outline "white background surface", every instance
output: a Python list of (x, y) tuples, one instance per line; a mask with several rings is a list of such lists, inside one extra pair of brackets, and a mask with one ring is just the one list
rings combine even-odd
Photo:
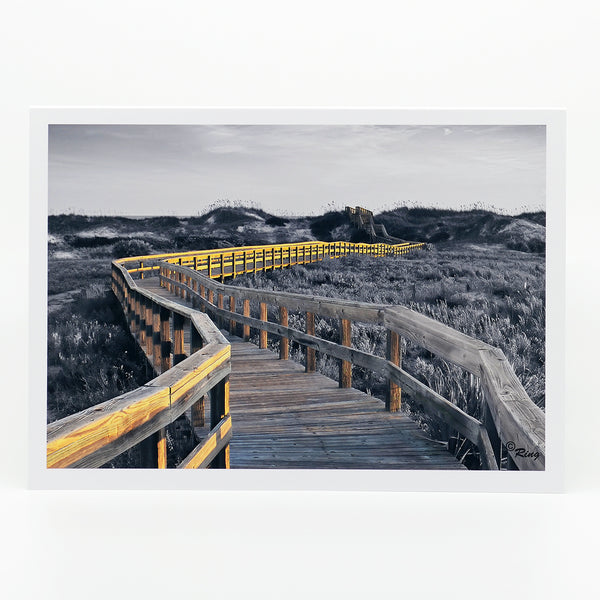
[[(598, 274), (596, 262), (599, 115), (598, 44), (599, 11), (588, 2), (546, 3), (423, 2), (390, 8), (392, 3), (193, 3), (121, 2), (96, 4), (68, 2), (10, 4), (0, 22), (2, 133), (0, 148), (2, 204), (5, 214), (1, 251), (4, 258), (2, 320), (3, 433), (0, 439), (1, 588), (6, 598), (155, 598), (209, 595), (272, 598), (399, 596), (414, 598), (535, 598), (594, 597), (599, 546), (596, 357)], [(19, 382), (27, 380), (27, 303), (7, 303), (26, 282), (26, 269), (16, 270), (27, 261), (28, 178), (28, 107), (34, 105), (131, 106), (326, 106), (538, 108), (567, 108), (567, 378), (566, 495), (365, 493), (37, 492), (26, 491), (27, 391)]]

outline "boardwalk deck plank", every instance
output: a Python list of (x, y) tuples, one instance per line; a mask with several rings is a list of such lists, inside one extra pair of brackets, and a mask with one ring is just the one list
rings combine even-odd
[[(424, 433), (406, 414), (386, 412), (384, 402), (352, 388), (340, 389), (338, 383), (318, 373), (305, 373), (303, 366), (290, 360), (279, 360), (278, 355), (223, 332), (232, 345), (232, 371), (230, 377), (230, 412), (232, 416), (233, 436), (230, 444), (231, 468), (342, 469), (465, 469), (441, 444), (427, 438)], [(175, 297), (159, 286), (157, 278), (148, 278), (142, 281), (142, 287), (172, 301)], [(189, 352), (189, 327), (186, 327), (185, 348)], [(206, 422), (210, 422), (209, 406), (206, 406)], [(190, 304), (177, 297), (178, 302), (185, 305)]]

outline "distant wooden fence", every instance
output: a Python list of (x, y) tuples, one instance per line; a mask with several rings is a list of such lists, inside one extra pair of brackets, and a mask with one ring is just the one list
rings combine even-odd
[[(411, 243), (398, 245), (307, 242), (309, 243), (232, 248), (128, 258), (112, 262), (113, 287), (130, 318), (132, 330), (148, 354), (159, 355), (160, 310), (192, 318), (192, 339), (210, 339), (224, 351), (224, 340), (216, 329), (200, 319), (201, 313), (161, 299), (137, 287), (131, 276), (158, 276), (162, 286), (187, 299), (222, 325), (248, 339), (251, 327), (259, 332), (259, 346), (266, 348), (268, 334), (279, 338), (280, 358), (288, 359), (290, 339), (304, 348), (306, 371), (314, 371), (316, 350), (340, 360), (340, 387), (352, 386), (352, 366), (356, 365), (384, 375), (387, 380), (386, 409), (399, 411), (402, 387), (425, 410), (478, 446), (483, 468), (494, 470), (500, 467), (502, 454), (509, 457), (509, 467), (524, 470), (543, 470), (545, 466), (545, 420), (543, 412), (530, 399), (501, 351), (402, 306), (378, 305), (226, 285), (222, 281), (242, 274), (288, 267), (356, 254), (376, 256), (400, 255), (425, 246)], [(480, 378), (484, 395), (484, 419), (480, 421), (465, 413), (401, 368), (401, 336)], [(387, 350), (384, 358), (351, 347), (352, 322), (379, 324), (387, 329)], [(74, 429), (74, 425), (93, 414), (97, 406), (49, 426), (49, 443), (66, 437), (56, 437), (58, 432), (72, 431), (71, 442), (76, 445), (85, 428)], [(315, 315), (337, 319), (339, 324), (339, 339), (337, 343), (315, 336)], [(222, 421), (212, 423), (214, 434), (228, 427), (228, 390), (214, 395), (226, 398), (216, 413)], [(304, 332), (289, 326), (289, 312), (303, 313)], [(276, 308), (277, 322), (268, 321), (268, 305)], [(207, 442), (191, 454), (202, 457), (211, 444)], [(162, 422), (143, 433), (152, 433), (164, 426)], [(258, 315), (251, 316), (251, 302), (257, 305)], [(212, 368), (203, 359), (204, 375)], [(89, 466), (81, 459), (72, 466)], [(201, 387), (196, 396), (206, 393), (207, 387)], [(197, 465), (190, 457), (184, 466)], [(52, 465), (48, 466), (68, 466), (57, 461)]]

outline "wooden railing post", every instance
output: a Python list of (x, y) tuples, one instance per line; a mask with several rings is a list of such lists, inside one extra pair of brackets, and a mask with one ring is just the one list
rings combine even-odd
[[(250, 317), (250, 303), (249, 299), (243, 299), (243, 316)], [(244, 323), (243, 326), (243, 337), (242, 335), (244, 341), (248, 341), (250, 336), (250, 326)]]
[(146, 300), (145, 297), (140, 294), (138, 297), (139, 323), (139, 337), (138, 341), (141, 348), (144, 349), (146, 345), (146, 309), (145, 304)]
[(184, 316), (174, 311), (173, 316), (173, 335), (174, 339), (173, 364), (176, 365), (186, 358), (184, 346)]
[[(267, 331), (262, 329), (261, 329), (259, 333), (259, 348), (263, 349), (267, 349)], [(267, 314), (267, 307), (266, 303), (262, 302), (260, 304), (260, 313), (259, 317), (261, 321), (268, 321)]]
[[(395, 365), (400, 366), (401, 362), (400, 337), (398, 333), (388, 329), (387, 332), (387, 342), (386, 359)], [(388, 380), (386, 398), (386, 410), (390, 412), (396, 412), (400, 410), (401, 402), (401, 390), (399, 386), (389, 378)]]
[[(236, 300), (234, 296), (230, 296), (229, 299), (229, 310), (231, 313), (235, 313), (236, 307)], [(237, 323), (236, 322), (232, 317), (229, 322), (229, 331), (231, 335), (234, 335), (236, 331), (236, 327)]]
[[(229, 413), (229, 378), (228, 376), (212, 388), (210, 392), (211, 410), (211, 429), (215, 428), (223, 417)], [(230, 469), (230, 452), (228, 444), (215, 458), (210, 467)]]
[(162, 306), (159, 311), (160, 323), (160, 350), (161, 364), (160, 368), (162, 374), (163, 373), (171, 368), (171, 349), (170, 326), (170, 311)]
[[(315, 349), (307, 346), (306, 349), (306, 359), (305, 372), (314, 372), (316, 368), (316, 358)], [(311, 312), (306, 312), (306, 333), (313, 336), (315, 335), (315, 315)]]
[[(224, 308), (224, 297), (222, 293), (218, 293), (218, 297), (217, 306), (220, 310)], [(218, 317), (219, 328), (223, 328), (224, 324), (224, 319), (220, 314)]]
[(130, 329), (134, 337), (136, 337), (138, 333), (139, 329), (139, 319), (137, 303), (137, 292), (132, 292), (130, 295), (130, 310), (129, 314), (130, 322)]
[[(352, 363), (341, 359), (339, 370), (339, 386), (342, 388), (350, 388), (352, 383)], [(340, 344), (347, 347), (351, 347), (351, 321), (347, 319), (340, 319)]]
[(191, 279), (190, 277), (191, 281), (191, 286), (194, 293), (191, 297), (192, 306), (195, 310), (198, 307), (199, 303), (197, 296), (198, 286), (196, 279)]
[(161, 333), (160, 306), (154, 302), (152, 305), (152, 329), (153, 351), (153, 360), (154, 370), (158, 373), (162, 373)]
[[(287, 360), (289, 357), (289, 342), (288, 338), (282, 335), (280, 338), (280, 351), (279, 356), (280, 360)], [(280, 306), (279, 313), (279, 319), (280, 325), (287, 327), (288, 325), (288, 310), (285, 306)]]
[[(191, 406), (191, 420), (193, 428), (200, 428), (205, 426), (205, 396), (203, 396)], [(190, 354), (193, 354), (203, 347), (203, 343), (201, 335), (197, 330), (193, 322), (192, 321), (190, 331)]]
[(156, 435), (157, 451), (157, 468), (162, 469), (167, 469), (167, 456), (166, 433), (166, 428), (164, 427), (158, 431)]
[[(201, 298), (204, 299), (206, 298), (206, 293), (204, 285), (200, 284), (199, 287), (199, 293)], [(205, 304), (202, 301), (200, 304), (200, 309), (202, 312), (206, 312)]]
[(145, 301), (145, 308), (146, 314), (145, 318), (146, 326), (146, 352), (149, 357), (152, 357), (153, 351), (153, 313), (152, 300), (148, 298)]

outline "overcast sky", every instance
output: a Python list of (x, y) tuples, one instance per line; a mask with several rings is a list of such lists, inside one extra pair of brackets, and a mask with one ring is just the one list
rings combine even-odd
[(457, 208), (480, 204), (512, 213), (545, 208), (545, 126), (434, 126), (368, 125), (362, 126), (246, 125), (51, 125), (49, 129), (49, 213), (67, 213), (136, 215), (196, 215), (219, 200), (249, 202), (274, 214), (317, 214), (333, 206), (360, 205), (376, 212), (400, 204)]

